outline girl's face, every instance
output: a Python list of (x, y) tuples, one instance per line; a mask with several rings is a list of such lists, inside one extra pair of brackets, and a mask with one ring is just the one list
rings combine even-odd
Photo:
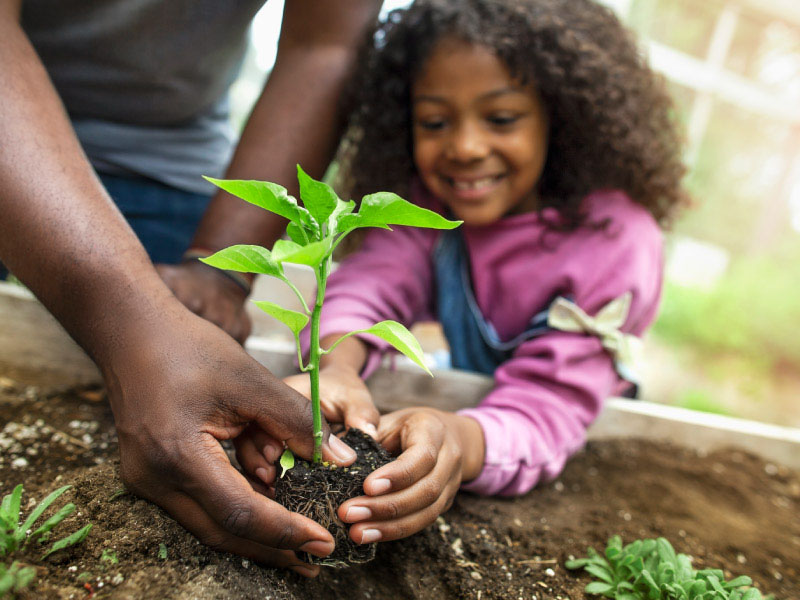
[(536, 209), (535, 186), (541, 175), (547, 152), (548, 124), (545, 108), (533, 86), (523, 86), (513, 79), (504, 64), (487, 48), (451, 39), (446, 39), (437, 44), (412, 87), (412, 117), (415, 166), (425, 186), (451, 209), (455, 216), (472, 226), (493, 223), (507, 214), (526, 212)]

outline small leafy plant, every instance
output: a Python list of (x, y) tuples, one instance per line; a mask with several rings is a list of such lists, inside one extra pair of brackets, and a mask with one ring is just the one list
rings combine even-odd
[[(19, 483), (11, 493), (5, 496), (0, 504), (0, 557), (4, 557), (21, 550), (25, 550), (32, 542), (45, 543), (51, 535), (52, 530), (71, 514), (75, 511), (76, 507), (71, 503), (66, 504), (37, 528), (33, 529), (34, 525), (52, 503), (71, 486), (64, 486), (54, 491), (41, 501), (28, 516), (24, 522), (20, 523), (20, 511), (23, 486)], [(89, 523), (72, 534), (53, 543), (41, 558), (43, 559), (57, 551), (79, 543), (85, 539), (93, 525)]]
[[(346, 338), (356, 334), (370, 334), (386, 341), (430, 373), (423, 361), (422, 349), (411, 333), (401, 324), (388, 319), (365, 329), (345, 334), (327, 349), (322, 349), (319, 344), (320, 316), (335, 249), (348, 234), (359, 228), (374, 227), (389, 229), (391, 224), (440, 229), (451, 229), (460, 225), (460, 221), (451, 221), (432, 211), (416, 206), (390, 192), (379, 192), (362, 197), (358, 211), (354, 212), (356, 205), (352, 200), (346, 202), (339, 198), (330, 186), (307, 175), (298, 164), (298, 177), (302, 207), (283, 187), (273, 183), (256, 181), (206, 179), (222, 189), (250, 203), (288, 219), (287, 234), (290, 240), (278, 240), (271, 250), (256, 245), (237, 245), (229, 247), (201, 260), (207, 264), (224, 270), (267, 275), (278, 278), (289, 286), (299, 298), (304, 312), (289, 310), (269, 301), (255, 301), (256, 305), (266, 313), (287, 325), (295, 337), (300, 368), (310, 374), (314, 445), (313, 462), (320, 463), (322, 435), (319, 389), (319, 364), (321, 356), (330, 352)], [(314, 269), (317, 285), (316, 302), (310, 309), (303, 296), (285, 275), (283, 267), (286, 263), (306, 265)], [(311, 321), (308, 365), (303, 364), (299, 334)]]
[(618, 600), (762, 600), (758, 589), (748, 587), (753, 583), (748, 576), (741, 576), (725, 583), (723, 571), (716, 569), (693, 570), (690, 557), (676, 553), (666, 538), (638, 540), (623, 547), (621, 537), (613, 536), (609, 541), (603, 557), (591, 547), (587, 549), (588, 557), (565, 562), (568, 569), (582, 568), (598, 580), (589, 583), (585, 589), (587, 593), (600, 595)]
[(19, 592), (28, 586), (35, 577), (36, 573), (35, 568), (28, 566), (23, 566), (15, 560), (9, 567), (0, 562), (0, 598), (5, 598), (7, 594), (11, 594), (12, 598)]

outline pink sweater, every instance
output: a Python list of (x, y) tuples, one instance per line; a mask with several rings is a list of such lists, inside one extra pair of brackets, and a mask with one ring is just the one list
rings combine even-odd
[[(631, 310), (622, 331), (640, 335), (656, 316), (662, 281), (662, 235), (651, 215), (621, 192), (609, 191), (590, 194), (585, 205), (592, 221), (612, 220), (604, 231), (584, 227), (569, 233), (546, 232), (539, 212), (511, 216), (486, 227), (462, 227), (470, 258), (475, 297), (485, 318), (493, 324), (502, 340), (510, 339), (525, 329), (532, 316), (545, 308), (555, 295), (568, 296), (590, 316), (626, 292), (632, 292)], [(480, 423), (486, 442), (485, 463), (479, 476), (462, 487), (486, 495), (516, 495), (526, 493), (541, 480), (551, 480), (560, 473), (568, 457), (583, 446), (586, 430), (600, 412), (605, 398), (620, 390), (623, 383), (615, 371), (612, 360), (595, 336), (555, 331), (522, 343), (508, 360), (495, 371), (495, 386), (476, 408), (459, 411)], [(394, 319), (408, 326), (419, 320), (431, 320), (435, 286), (431, 259), (439, 231), (396, 226), (393, 231), (373, 230), (367, 236), (360, 250), (345, 259), (329, 281), (322, 318), (321, 336), (366, 328), (381, 320)], [(370, 337), (371, 350), (363, 376), (368, 376), (377, 366), (388, 344)], [(418, 204), (442, 211), (436, 201), (418, 194), (415, 200)]]

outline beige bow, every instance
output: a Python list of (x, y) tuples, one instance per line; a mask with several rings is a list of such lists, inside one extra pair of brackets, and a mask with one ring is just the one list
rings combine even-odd
[(590, 316), (574, 303), (562, 297), (558, 297), (551, 306), (548, 315), (548, 326), (561, 331), (591, 334), (600, 338), (602, 345), (613, 357), (616, 369), (622, 378), (638, 383), (637, 368), (641, 354), (641, 340), (637, 337), (620, 331), (628, 316), (632, 297), (632, 292), (627, 292), (600, 309), (594, 318)]

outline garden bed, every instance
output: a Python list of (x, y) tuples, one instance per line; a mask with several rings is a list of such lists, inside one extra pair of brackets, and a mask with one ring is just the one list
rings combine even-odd
[(205, 548), (154, 505), (123, 492), (117, 473), (117, 449), (111, 414), (101, 390), (86, 388), (55, 393), (0, 377), (0, 494), (8, 493), (18, 483), (24, 483), (23, 509), (60, 485), (73, 485), (62, 500), (74, 502), (79, 508), (63, 525), (65, 532), (91, 521), (95, 525), (84, 544), (54, 555), (37, 566), (37, 578), (23, 598), (116, 598), (127, 599), (230, 598), (287, 599), (380, 598), (582, 599), (587, 577), (564, 570), (565, 559), (584, 554), (587, 546), (601, 547), (612, 534), (621, 534), (626, 542), (636, 538), (665, 536), (677, 550), (694, 556), (696, 566), (721, 567), (731, 576), (749, 574), (763, 592), (774, 593), (777, 600), (800, 599), (800, 473), (736, 448), (702, 452), (659, 442), (631, 439), (593, 441), (569, 463), (562, 476), (522, 498), (505, 500), (460, 494), (451, 510), (433, 526), (409, 539), (379, 545), (376, 562), (344, 570), (325, 570), (317, 580), (306, 580), (295, 574), (262, 568), (248, 561)]

